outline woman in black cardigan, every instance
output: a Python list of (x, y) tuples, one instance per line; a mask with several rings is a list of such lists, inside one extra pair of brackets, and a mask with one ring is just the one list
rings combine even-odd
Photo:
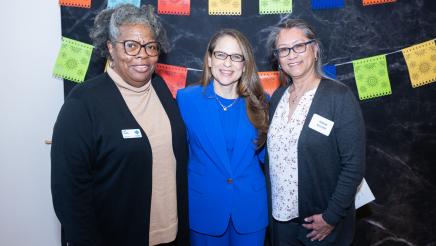
[(267, 169), (271, 214), (270, 218), (272, 231), (271, 238), (274, 245), (350, 245), (353, 239), (355, 214), (354, 201), (356, 190), (363, 177), (365, 162), (365, 132), (364, 123), (359, 104), (350, 89), (342, 83), (327, 78), (322, 71), (320, 44), (311, 28), (302, 20), (289, 19), (273, 28), (269, 37), (269, 45), (279, 69), (282, 85), (273, 95), (270, 102), (270, 125), (267, 141), (268, 156)]
[(188, 245), (187, 188), (187, 151), (185, 129), (176, 104), (163, 80), (153, 73), (160, 53), (167, 50), (168, 45), (165, 32), (152, 6), (147, 5), (140, 8), (130, 5), (121, 5), (113, 9), (104, 10), (96, 17), (94, 27), (91, 33), (95, 48), (108, 59), (110, 65), (105, 73), (74, 88), (65, 100), (54, 127), (51, 155), (52, 167), (52, 191), (54, 208), (62, 226), (63, 236), (63, 245), (76, 246), (94, 245), (98, 246), (119, 245), (138, 246), (163, 244), (168, 245)]

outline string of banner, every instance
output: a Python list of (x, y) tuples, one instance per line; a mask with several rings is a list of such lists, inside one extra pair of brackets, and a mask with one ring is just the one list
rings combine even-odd
[[(211, 15), (242, 15), (242, 0), (208, 0), (208, 13)], [(190, 9), (191, 5), (190, 0), (157, 0), (158, 14), (185, 15), (190, 15)], [(293, 0), (282, 1), (266, 0), (259, 0), (259, 14), (286, 14), (292, 12)], [(345, 0), (311, 0), (311, 5), (313, 10), (343, 8), (345, 5)], [(59, 0), (59, 4), (63, 6), (86, 8), (91, 8), (92, 0)], [(107, 8), (112, 8), (120, 4), (131, 4), (137, 6), (141, 6), (141, 0), (107, 0)], [(362, 0), (362, 5), (366, 6), (396, 2), (398, 0)]]
[[(386, 60), (387, 55), (402, 52), (407, 66), (412, 87), (414, 88), (431, 83), (436, 81), (436, 49), (435, 38), (422, 43), (388, 53), (337, 64), (324, 66), (324, 72), (331, 78), (336, 78), (336, 67), (352, 63), (358, 93), (360, 100), (368, 99), (392, 94), (391, 86), (388, 74), (388, 68)], [(93, 49), (92, 45), (62, 36), (62, 42), (53, 71), (54, 76), (73, 81), (78, 83), (83, 82), (88, 69)], [(156, 72), (164, 79), (174, 96), (177, 90), (186, 86), (187, 70), (201, 72), (202, 70), (166, 64), (157, 64)], [(190, 10), (190, 0), (158, 0), (158, 14), (182, 14), (174, 5)], [(259, 75), (263, 88), (268, 94), (272, 94), (279, 85), (278, 71), (260, 71)], [(238, 4), (229, 5), (223, 4), (231, 2), (240, 4), (240, 0), (209, 0), (209, 14), (236, 14), (228, 9), (233, 8)], [(321, 8), (336, 8), (343, 5), (344, 0), (312, 0), (312, 7)], [(60, 0), (60, 5), (89, 8), (92, 0)], [(275, 5), (271, 5), (274, 1), (259, 0), (259, 10), (269, 14)], [(141, 0), (108, 0), (108, 8), (121, 3), (130, 3), (139, 6)], [(363, 0), (364, 5), (392, 2), (396, 0)], [(292, 11), (292, 0), (290, 6), (286, 5), (287, 11)], [(283, 1), (276, 1), (282, 3), (280, 11), (284, 11)], [(167, 11), (172, 8), (172, 12)], [(278, 11), (274, 9), (274, 14)]]

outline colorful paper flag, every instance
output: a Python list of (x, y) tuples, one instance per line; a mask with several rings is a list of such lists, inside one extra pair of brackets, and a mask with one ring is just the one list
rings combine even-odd
[(187, 69), (186, 67), (182, 67), (164, 64), (157, 64), (156, 67), (156, 73), (163, 78), (163, 79), (167, 85), (171, 92), (174, 98), (176, 97), (177, 90), (185, 87), (186, 83), (187, 73)]
[(434, 82), (436, 81), (436, 46), (434, 40), (431, 40), (426, 42), (409, 47), (402, 50), (408, 69), (411, 82), (413, 88)]
[(91, 57), (93, 46), (79, 41), (63, 37), (61, 46), (56, 62), (53, 72), (53, 76), (59, 77), (70, 80), (76, 82), (83, 82), (88, 68)]
[(208, 4), (209, 10), (209, 15), (241, 15), (241, 0), (209, 0)]
[(59, 4), (62, 6), (74, 7), (89, 8), (91, 7), (91, 0), (59, 0)]
[(158, 14), (182, 15), (189, 15), (190, 13), (190, 0), (158, 0)]
[(360, 100), (378, 97), (392, 94), (388, 73), (387, 67), (386, 56), (384, 55), (372, 56), (374, 57), (365, 58), (353, 61), (353, 66), (356, 83), (359, 96)]
[(344, 6), (344, 0), (312, 0), (312, 9), (318, 10), (321, 9), (326, 9), (343, 8)]
[(292, 0), (259, 0), (259, 13), (262, 14), (282, 14), (291, 13), (292, 11)]
[(141, 0), (108, 0), (107, 7), (108, 8), (113, 8), (117, 6), (117, 5), (124, 4), (131, 4), (137, 7), (140, 7), (141, 3)]
[(334, 79), (336, 80), (337, 76), (336, 71), (336, 66), (334, 65), (324, 65), (323, 67), (323, 71), (329, 78)]
[(380, 4), (389, 3), (396, 2), (396, 0), (362, 0), (363, 6), (373, 5)]
[(261, 84), (265, 92), (269, 94), (271, 96), (274, 92), (279, 86), (280, 85), (279, 78), (279, 72), (275, 71), (269, 71), (265, 72), (258, 72)]

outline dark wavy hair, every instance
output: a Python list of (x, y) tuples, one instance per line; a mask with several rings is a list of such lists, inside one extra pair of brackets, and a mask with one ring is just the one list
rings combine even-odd
[(256, 142), (258, 148), (265, 144), (268, 127), (268, 106), (264, 91), (261, 85), (251, 45), (245, 36), (237, 30), (231, 29), (224, 29), (214, 34), (214, 35), (209, 42), (204, 58), (203, 67), (203, 71), (201, 81), (202, 86), (207, 86), (213, 78), (209, 64), (209, 57), (211, 57), (217, 43), (218, 39), (224, 36), (228, 36), (232, 37), (236, 40), (240, 47), (245, 60), (245, 70), (242, 74), (237, 86), (237, 92), (239, 96), (243, 97), (246, 103), (246, 110), (250, 121), (254, 126), (257, 129), (258, 135)]
[[(316, 75), (322, 78), (327, 78), (331, 79), (323, 72), (322, 65), (322, 51), (323, 53), (321, 42), (317, 38), (316, 34), (312, 27), (306, 22), (300, 19), (287, 19), (274, 26), (269, 28), (270, 30), (267, 40), (266, 44), (269, 54), (270, 58), (275, 65), (278, 65), (278, 60), (274, 53), (275, 48), (276, 50), (277, 39), (280, 32), (285, 29), (297, 28), (303, 31), (305, 35), (308, 39), (313, 40), (319, 51), (315, 54), (316, 56), (316, 60), (314, 68)], [(280, 81), (282, 85), (286, 85), (291, 82), (291, 78), (280, 69), (279, 68)]]
[(154, 7), (148, 4), (139, 7), (129, 4), (121, 4), (114, 8), (102, 10), (95, 18), (94, 25), (90, 31), (90, 36), (93, 42), (95, 48), (101, 56), (106, 58), (111, 59), (107, 46), (107, 41), (116, 41), (116, 40), (120, 34), (119, 28), (124, 25), (135, 24), (142, 24), (150, 27), (156, 41), (160, 43), (161, 49), (165, 54), (169, 49), (169, 45), (166, 32), (157, 14), (155, 14)]

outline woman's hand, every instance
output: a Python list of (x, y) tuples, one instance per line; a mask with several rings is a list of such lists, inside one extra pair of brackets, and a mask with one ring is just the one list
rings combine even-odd
[(334, 226), (328, 224), (323, 218), (321, 214), (315, 214), (315, 215), (305, 218), (304, 221), (308, 223), (302, 225), (307, 229), (312, 230), (306, 237), (310, 238), (311, 242), (316, 240), (321, 241), (331, 233), (331, 232), (334, 228)]

